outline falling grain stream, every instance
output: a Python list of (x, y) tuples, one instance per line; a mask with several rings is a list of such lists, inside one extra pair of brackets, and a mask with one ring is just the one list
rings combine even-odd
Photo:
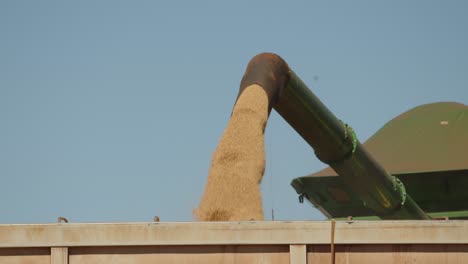
[(254, 220), (263, 220), (262, 200), (260, 190), (260, 186), (265, 168), (264, 132), (268, 116), (268, 96), (262, 87), (254, 84), (247, 87), (239, 97), (234, 107), (228, 124), (213, 155), (206, 186), (198, 209), (195, 210), (195, 215), (198, 221), (231, 221)]

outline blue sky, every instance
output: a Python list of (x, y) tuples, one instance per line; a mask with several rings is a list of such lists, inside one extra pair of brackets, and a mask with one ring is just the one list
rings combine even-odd
[[(0, 1), (0, 223), (36, 223), (55, 222), (58, 216), (64, 216), (73, 222), (106, 222), (151, 221), (156, 214), (164, 221), (190, 221), (203, 191), (211, 155), (227, 123), (245, 67), (255, 54), (266, 51), (278, 53), (336, 115), (354, 128), (360, 140), (364, 141), (393, 117), (417, 105), (439, 101), (468, 103), (468, 1), (292, 1)], [(262, 186), (265, 214), (270, 220), (273, 207), (276, 219), (287, 220), (325, 219), (320, 213), (307, 204), (298, 204), (296, 193), (289, 184), (294, 177), (305, 175), (325, 167), (314, 155), (312, 149), (273, 111), (266, 132), (267, 167)]]

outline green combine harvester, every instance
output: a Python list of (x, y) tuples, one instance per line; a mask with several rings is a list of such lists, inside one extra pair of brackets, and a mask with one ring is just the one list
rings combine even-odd
[[(403, 191), (406, 196), (410, 195), (416, 204), (431, 218), (468, 219), (468, 106), (462, 104), (449, 102), (441, 102), (418, 106), (396, 117), (365, 142), (363, 146), (383, 167), (391, 175), (397, 178), (404, 187)], [(311, 175), (294, 179), (292, 185), (298, 193), (308, 200), (325, 215), (329, 218), (345, 218), (351, 216), (356, 219), (372, 219), (399, 218), (385, 215), (379, 216), (360, 199), (359, 191), (354, 191), (353, 185), (349, 184), (330, 167)], [(368, 185), (365, 181), (360, 181), (356, 184)]]
[(330, 218), (379, 219), (435, 219), (439, 218), (468, 219), (468, 106), (457, 103), (436, 103), (419, 106), (395, 118), (362, 145), (349, 125), (338, 119), (311, 91), (277, 54), (263, 53), (254, 57), (250, 62), (241, 82), (239, 96), (248, 85), (258, 84), (263, 88), (269, 97), (269, 111), (274, 108), (315, 151), (316, 156), (331, 167), (311, 175), (294, 179), (291, 184), (299, 195), (299, 201), (308, 200), (325, 215)]

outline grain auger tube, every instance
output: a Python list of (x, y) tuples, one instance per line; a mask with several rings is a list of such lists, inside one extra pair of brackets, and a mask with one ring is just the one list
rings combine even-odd
[(373, 211), (378, 216), (383, 219), (430, 219), (405, 191), (403, 184), (395, 177), (386, 172), (380, 164), (364, 149), (350, 126), (336, 118), (334, 114), (324, 105), (278, 55), (270, 53), (263, 53), (254, 57), (248, 65), (241, 82), (238, 98), (248, 88), (253, 85), (258, 85), (262, 87), (268, 96), (268, 113), (274, 108), (299, 134), (314, 150), (319, 160), (331, 166), (351, 189), (358, 194), (364, 205)]

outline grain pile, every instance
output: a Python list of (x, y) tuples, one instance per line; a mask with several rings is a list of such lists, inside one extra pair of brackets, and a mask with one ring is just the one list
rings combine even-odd
[(268, 116), (268, 97), (260, 85), (250, 85), (241, 94), (234, 107), (228, 124), (213, 155), (206, 186), (198, 209), (194, 212), (198, 221), (231, 221), (254, 220), (263, 220), (263, 215), (260, 185), (265, 169), (264, 132)]

